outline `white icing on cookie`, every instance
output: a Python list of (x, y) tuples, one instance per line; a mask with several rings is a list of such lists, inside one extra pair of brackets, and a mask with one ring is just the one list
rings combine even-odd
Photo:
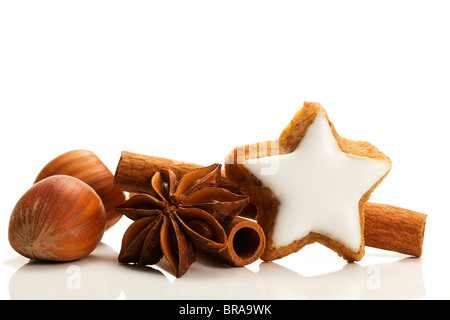
[[(284, 246), (306, 236), (311, 232), (319, 233), (340, 241), (354, 252), (358, 252), (361, 244), (361, 235), (358, 204), (362, 196), (380, 179), (390, 170), (390, 162), (352, 155), (342, 152), (339, 147), (325, 115), (321, 113), (316, 116), (296, 150), (289, 154), (248, 160), (244, 162), (244, 166), (252, 172), (265, 186), (269, 187), (280, 202), (279, 211), (275, 221), (272, 238), (274, 247)], [(276, 161), (278, 168), (273, 174), (264, 174), (264, 170), (270, 161)]]

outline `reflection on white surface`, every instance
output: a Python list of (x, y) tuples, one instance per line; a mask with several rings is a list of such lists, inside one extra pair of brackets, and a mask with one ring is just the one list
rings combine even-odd
[(310, 276), (305, 276), (277, 263), (256, 263), (248, 267), (236, 268), (225, 266), (205, 257), (198, 257), (198, 260), (182, 278), (176, 279), (168, 271), (167, 265), (163, 262), (156, 268), (139, 268), (127, 265), (120, 265), (117, 261), (117, 252), (103, 242), (91, 255), (82, 260), (65, 263), (52, 263), (30, 262), (19, 267), (9, 282), (10, 299), (407, 299), (420, 298), (426, 295), (423, 280), (421, 259), (402, 259), (387, 263), (365, 265), (355, 264), (345, 264), (341, 269)]

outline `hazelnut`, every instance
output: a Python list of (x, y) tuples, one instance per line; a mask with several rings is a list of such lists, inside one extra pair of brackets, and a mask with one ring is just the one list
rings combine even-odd
[(105, 229), (106, 216), (104, 207), (100, 198), (90, 186), (80, 180), (70, 176), (62, 175), (56, 175), (45, 179), (33, 185), (20, 199), (13, 210), (9, 224), (8, 237), (12, 248), (22, 255), (31, 259), (58, 261), (69, 261), (79, 259), (86, 256), (94, 250), (101, 240)]
[(79, 179), (91, 186), (95, 190), (102, 200), (106, 214), (106, 231), (114, 225), (120, 220), (122, 214), (114, 209), (125, 201), (127, 196), (121, 189), (114, 187), (114, 175), (106, 166), (93, 152), (86, 150), (74, 150), (65, 153), (57, 157), (48, 163), (41, 171), (35, 180), (35, 183), (52, 175), (68, 175)]

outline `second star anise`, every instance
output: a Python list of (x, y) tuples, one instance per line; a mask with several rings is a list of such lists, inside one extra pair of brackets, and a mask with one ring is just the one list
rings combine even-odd
[(196, 249), (208, 251), (215, 250), (219, 251), (225, 249), (227, 237), (221, 223), (231, 221), (250, 202), (246, 196), (236, 194), (219, 185), (221, 176), (221, 164), (215, 164), (210, 166), (189, 171), (180, 178), (179, 182), (173, 171), (164, 169), (154, 174), (150, 181), (152, 192), (145, 194), (137, 194), (116, 209), (134, 221), (124, 234), (118, 261), (122, 263), (135, 263), (139, 265), (149, 265), (157, 263), (165, 255), (176, 276), (181, 277), (196, 260)]

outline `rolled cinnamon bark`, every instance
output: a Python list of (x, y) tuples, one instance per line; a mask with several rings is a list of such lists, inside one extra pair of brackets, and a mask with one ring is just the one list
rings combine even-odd
[[(179, 180), (187, 171), (203, 167), (200, 165), (176, 160), (139, 154), (126, 151), (123, 151), (117, 167), (114, 178), (114, 185), (123, 190), (132, 193), (142, 193), (151, 192), (152, 188), (150, 184), (150, 180), (154, 173), (163, 169), (169, 169), (173, 171)], [(238, 192), (228, 181), (225, 177), (225, 173), (222, 169), (222, 176), (219, 185), (226, 188), (231, 191)]]
[(194, 164), (163, 158), (138, 154), (130, 152), (123, 151), (116, 170), (114, 178), (114, 182), (115, 186), (128, 192), (141, 193), (145, 193), (152, 190), (150, 180), (154, 173), (163, 169), (170, 169), (176, 174), (178, 179), (185, 173), (190, 170), (202, 167), (202, 166)]
[[(425, 225), (427, 215), (410, 210), (389, 205), (370, 203), (365, 203), (364, 207), (365, 213), (364, 230), (365, 245), (371, 247), (393, 251), (418, 257), (422, 255)], [(145, 193), (150, 188), (150, 179), (156, 171), (160, 171), (162, 168), (171, 169), (179, 177), (189, 170), (201, 167), (200, 165), (156, 157), (138, 154), (123, 151), (116, 171), (114, 180), (115, 186), (129, 192)], [(243, 211), (240, 215), (250, 218), (256, 217), (256, 208), (250, 203)], [(221, 182), (221, 184), (230, 186), (225, 176)], [(232, 247), (235, 252), (240, 252), (239, 249)], [(234, 238), (236, 242), (234, 245), (241, 241)]]
[(365, 245), (371, 247), (393, 251), (418, 257), (422, 255), (424, 235), (426, 220), (427, 215), (406, 209), (385, 204), (365, 203), (364, 207), (365, 217), (364, 229)]
[(230, 223), (223, 225), (225, 231), (227, 235), (227, 245), (225, 249), (221, 251), (215, 251), (205, 252), (220, 259), (231, 266), (244, 266), (254, 262), (260, 258), (265, 248), (265, 244), (266, 240), (265, 235), (261, 227), (254, 221), (236, 216)]

